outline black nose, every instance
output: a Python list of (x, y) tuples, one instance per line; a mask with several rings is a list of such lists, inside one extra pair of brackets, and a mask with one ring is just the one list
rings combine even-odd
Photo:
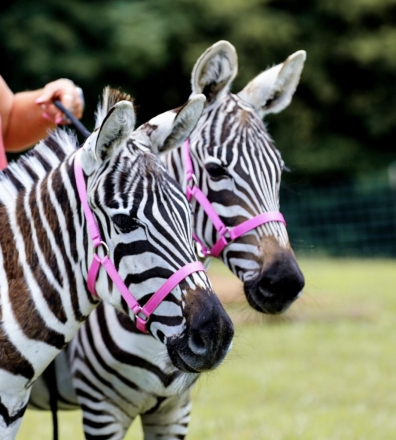
[(247, 298), (252, 307), (261, 312), (274, 314), (282, 312), (287, 309), (303, 290), (305, 283), (305, 279), (292, 253), (282, 253), (278, 258), (265, 268), (258, 279), (250, 283), (246, 283), (244, 287)]
[(298, 267), (293, 270), (284, 271), (280, 268), (276, 268), (275, 270), (271, 270), (262, 275), (258, 284), (258, 291), (265, 297), (270, 298), (282, 298), (286, 301), (293, 301), (303, 288), (305, 283), (304, 277)]
[(205, 307), (201, 313), (197, 313), (192, 317), (188, 339), (188, 345), (192, 353), (198, 356), (203, 356), (207, 362), (215, 364), (221, 359), (228, 349), (234, 335), (234, 328), (231, 320), (220, 303), (217, 297), (213, 295), (210, 304), (206, 300)]
[(225, 311), (217, 297), (213, 293), (201, 292), (197, 292), (194, 296), (194, 300), (190, 303), (186, 310), (187, 315), (186, 322), (187, 320), (186, 332), (179, 337), (169, 340), (168, 345), (168, 351), (171, 359), (174, 365), (183, 371), (198, 372), (207, 371), (213, 369), (219, 365), (229, 351), (234, 334), (234, 328), (231, 320)]

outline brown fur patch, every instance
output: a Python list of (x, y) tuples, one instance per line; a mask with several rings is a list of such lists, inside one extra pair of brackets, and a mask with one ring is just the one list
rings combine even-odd
[(260, 246), (260, 254), (264, 256), (264, 264), (266, 265), (270, 264), (279, 257), (280, 254), (290, 253), (294, 255), (290, 247), (291, 246), (285, 247), (281, 246), (275, 237), (271, 236), (266, 236), (261, 239)]
[(251, 123), (252, 113), (246, 110), (242, 109), (239, 113), (240, 117), (239, 121), (241, 125), (246, 126), (250, 126)]

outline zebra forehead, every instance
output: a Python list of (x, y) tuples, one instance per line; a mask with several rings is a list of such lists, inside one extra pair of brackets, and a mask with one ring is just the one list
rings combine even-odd
[(146, 148), (138, 148), (130, 141), (127, 148), (123, 149), (114, 160), (108, 169), (105, 177), (101, 184), (104, 190), (104, 197), (106, 205), (116, 209), (122, 206), (126, 209), (133, 201), (133, 205), (138, 205), (141, 200), (150, 194), (161, 194), (161, 199), (170, 201), (173, 200), (172, 205), (177, 199), (177, 204), (182, 204), (184, 210), (189, 212), (189, 206), (187, 201), (181, 188), (169, 174), (164, 167), (155, 154)]
[(263, 154), (270, 157), (279, 164), (283, 164), (280, 152), (276, 148), (271, 138), (266, 131), (264, 125), (260, 126), (251, 122), (247, 124), (230, 121), (226, 121), (219, 130), (213, 129), (208, 129), (209, 135), (202, 137), (201, 146), (205, 148), (208, 155), (219, 158), (225, 166), (240, 157), (248, 157), (255, 158), (256, 163)]
[(146, 176), (146, 177), (151, 176), (157, 178), (164, 176), (166, 172), (162, 164), (154, 153), (152, 153), (149, 147), (140, 144), (129, 138), (126, 144), (126, 148), (122, 148), (118, 156), (115, 160), (116, 169), (120, 172), (128, 174), (132, 174), (135, 172), (139, 173), (141, 177)]
[(268, 146), (275, 149), (273, 142), (268, 133), (265, 125), (261, 118), (252, 107), (247, 104), (235, 95), (230, 93), (219, 102), (218, 106), (209, 108), (202, 118), (202, 121), (196, 131), (202, 130), (206, 132), (205, 139), (223, 143), (228, 143), (234, 139), (238, 139), (243, 134), (243, 139), (255, 140)]
[(226, 167), (235, 178), (239, 176), (250, 182), (259, 175), (269, 176), (265, 179), (256, 179), (256, 184), (273, 187), (276, 191), (284, 165), (280, 152), (276, 148), (270, 136), (262, 119), (251, 106), (243, 101), (237, 96), (228, 93), (217, 105), (207, 109), (194, 133), (197, 154), (205, 164), (216, 162), (221, 166)]

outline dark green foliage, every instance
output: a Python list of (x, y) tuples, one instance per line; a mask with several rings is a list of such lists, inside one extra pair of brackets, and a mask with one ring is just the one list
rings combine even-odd
[(293, 248), (299, 254), (313, 257), (323, 254), (334, 257), (354, 256), (360, 258), (385, 257), (396, 257), (396, 194), (395, 187), (389, 184), (387, 173), (382, 173), (376, 176), (372, 175), (365, 181), (358, 180), (350, 181), (332, 181), (330, 185), (303, 185), (295, 184), (292, 188), (285, 186), (281, 193), (281, 210), (288, 222), (288, 231)]
[(14, 91), (36, 88), (57, 77), (70, 77), (85, 90), (87, 106), (84, 122), (91, 129), (93, 124), (93, 112), (99, 95), (104, 85), (120, 86), (136, 98), (139, 123), (160, 112), (180, 105), (188, 98), (190, 91), (189, 79), (191, 70), (198, 56), (209, 46), (220, 39), (227, 39), (237, 47), (240, 69), (232, 91), (237, 92), (253, 77), (269, 66), (281, 62), (290, 54), (304, 48), (308, 55), (300, 86), (290, 107), (282, 113), (268, 118), (269, 129), (287, 164), (292, 168), (296, 179), (319, 180), (365, 173), (370, 170), (384, 167), (395, 158), (394, 142), (396, 130), (396, 4), (394, 0), (190, 0), (84, 0), (43, 0), (37, 1), (16, 0), (2, 2), (0, 17), (1, 38), (0, 49), (2, 55), (1, 72)]

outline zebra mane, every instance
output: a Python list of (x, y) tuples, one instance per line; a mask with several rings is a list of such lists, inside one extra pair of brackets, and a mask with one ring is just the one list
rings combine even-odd
[(55, 168), (68, 156), (76, 150), (78, 145), (77, 137), (73, 132), (63, 129), (57, 129), (44, 140), (40, 141), (35, 147), (26, 153), (20, 156), (18, 160), (9, 164), (7, 168), (0, 173), (0, 191), (5, 191), (15, 195), (15, 190), (27, 189), (31, 188), (33, 184), (46, 176), (50, 170)]
[[(133, 100), (132, 96), (118, 89), (113, 88), (109, 86), (106, 86), (103, 91), (102, 98), (98, 104), (95, 116), (95, 125), (96, 129), (101, 126), (110, 109), (117, 103), (124, 100), (131, 102), (133, 105)], [(156, 176), (157, 178), (162, 175), (164, 170), (160, 162), (159, 163), (150, 150), (150, 154), (144, 154), (139, 156), (139, 163), (141, 167), (141, 171), (149, 175)]]
[(101, 102), (99, 102), (95, 115), (95, 128), (99, 127), (103, 122), (110, 109), (117, 103), (123, 100), (130, 101), (133, 105), (133, 100), (132, 96), (118, 89), (113, 88), (109, 86), (106, 86), (103, 91)]

